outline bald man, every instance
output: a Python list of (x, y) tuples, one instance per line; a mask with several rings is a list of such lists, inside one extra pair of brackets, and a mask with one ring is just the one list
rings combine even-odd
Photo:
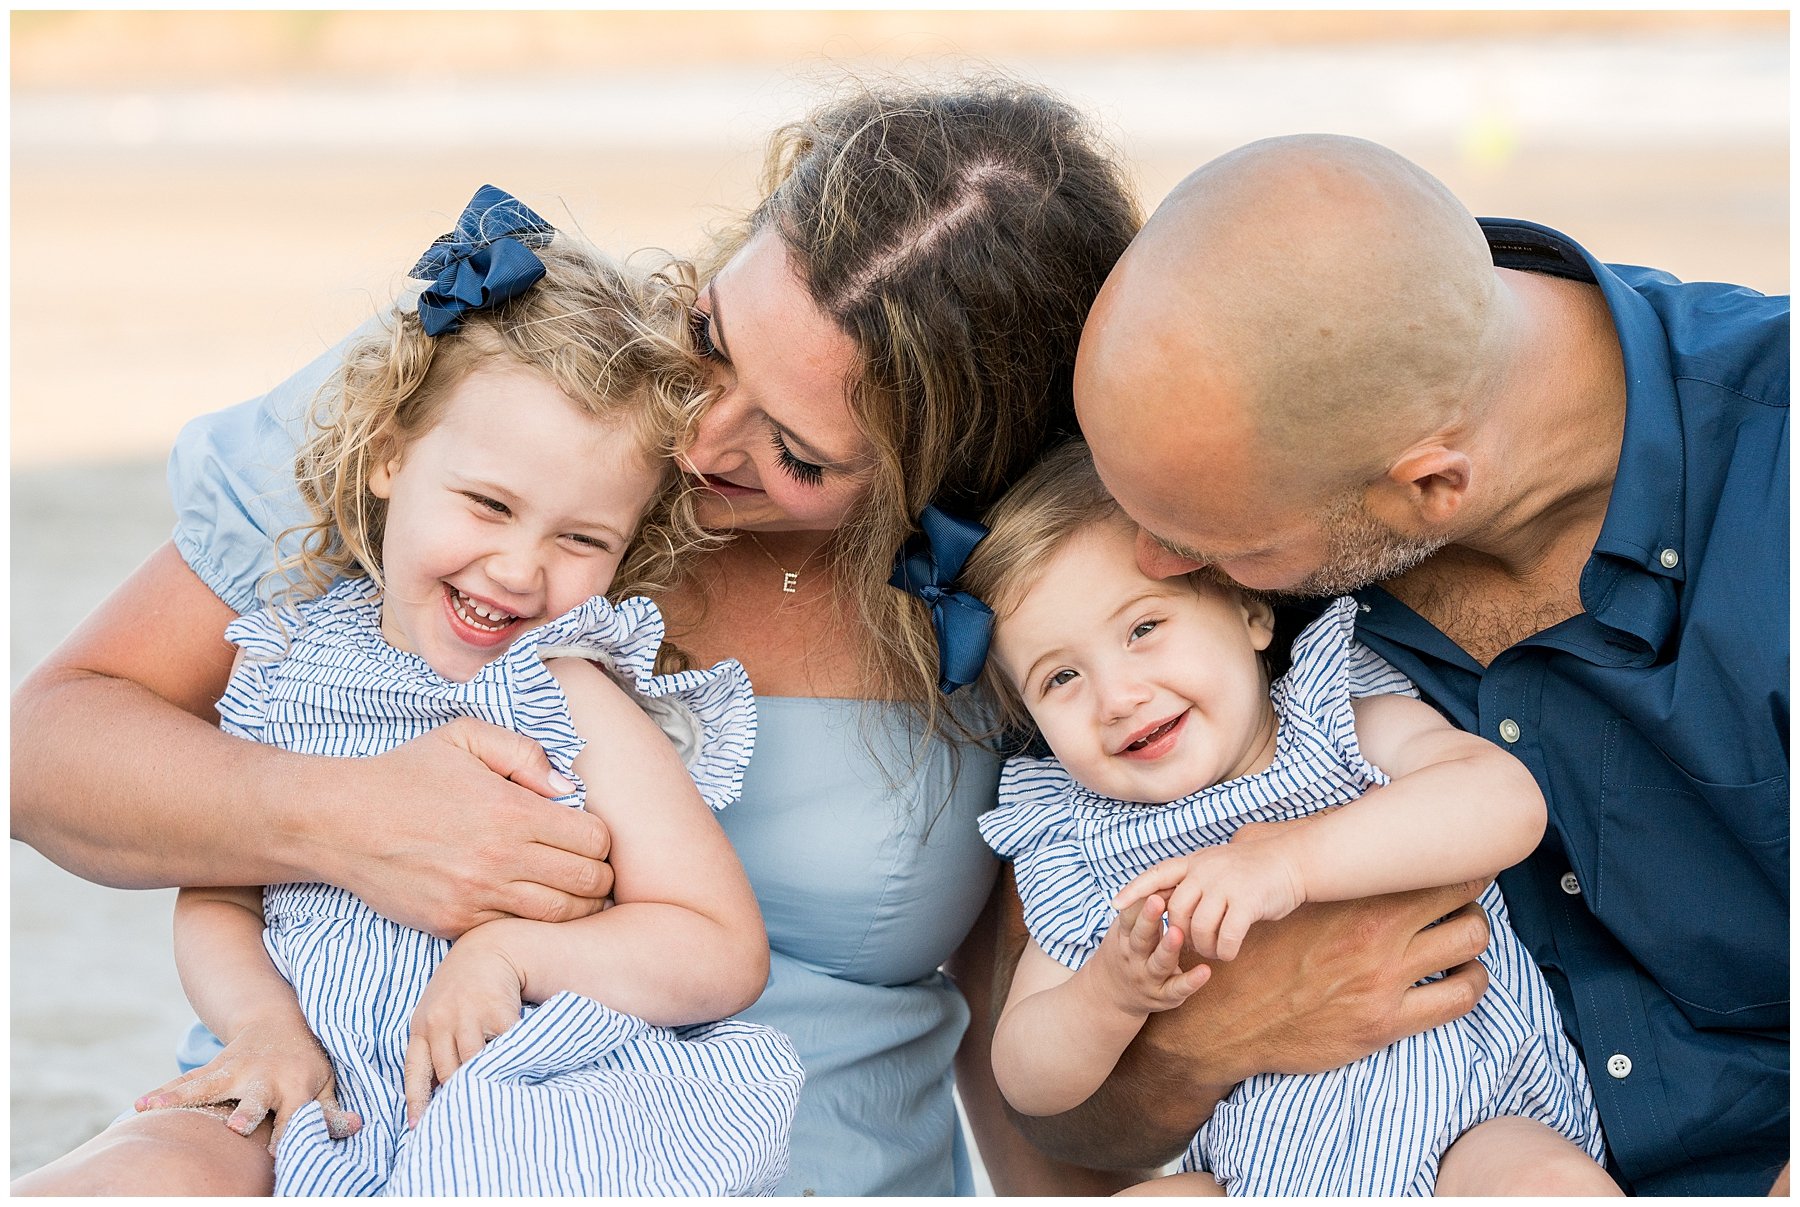
[[(1516, 928), (1543, 967), (1591, 1075), (1617, 1181), (1636, 1194), (1765, 1193), (1787, 1158), (1788, 896), (1788, 300), (1597, 261), (1565, 236), (1530, 223), (1474, 219), (1436, 179), (1393, 152), (1357, 139), (1312, 135), (1255, 142), (1198, 169), (1163, 202), (1106, 283), (1083, 334), (1075, 384), (1078, 415), (1104, 482), (1140, 527), (1139, 564), (1159, 577), (1207, 566), (1245, 586), (1297, 597), (1356, 595), (1359, 639), (1412, 677), (1425, 697), (1459, 725), (1507, 747), (1533, 771), (1549, 803), (1550, 828), (1537, 854), (1500, 877)], [(1177, 1018), (1145, 1042), (1166, 1065), (1187, 1033), (1230, 1048), (1232, 1037)], [(1267, 1037), (1284, 1019), (1263, 1019), (1244, 1036), (1264, 1068), (1282, 1068)], [(1331, 1048), (1330, 1023), (1311, 1017), (1289, 1029), (1293, 1041)], [(1087, 1105), (1118, 1118), (1139, 1107), (1122, 1084)], [(1207, 1012), (1209, 988), (1181, 1012)], [(1356, 1016), (1373, 1047), (1387, 1038)]]

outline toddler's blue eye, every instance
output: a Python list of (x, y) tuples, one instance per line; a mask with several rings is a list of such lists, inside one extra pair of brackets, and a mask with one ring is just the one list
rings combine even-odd
[(1071, 669), (1065, 668), (1055, 672), (1046, 679), (1046, 687), (1051, 688), (1062, 686), (1072, 681), (1077, 677), (1077, 673)]
[(1131, 640), (1139, 639), (1155, 629), (1160, 622), (1152, 620), (1141, 622), (1132, 629), (1130, 636)]

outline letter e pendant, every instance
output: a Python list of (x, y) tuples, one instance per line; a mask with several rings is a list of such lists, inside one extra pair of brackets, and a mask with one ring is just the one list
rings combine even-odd
[(782, 590), (786, 593), (796, 593), (798, 572), (784, 572)]

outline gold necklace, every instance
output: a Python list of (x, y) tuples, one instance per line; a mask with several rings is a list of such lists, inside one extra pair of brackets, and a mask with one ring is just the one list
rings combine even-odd
[(747, 530), (743, 533), (750, 541), (783, 575), (782, 589), (784, 593), (792, 594), (797, 592), (799, 574), (803, 571), (818, 552), (817, 547), (803, 560), (798, 569), (790, 571), (763, 546), (753, 533)]

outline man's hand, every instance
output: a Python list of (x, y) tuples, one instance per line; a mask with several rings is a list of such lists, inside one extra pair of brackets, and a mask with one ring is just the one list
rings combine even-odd
[(460, 718), (374, 759), (325, 760), (321, 773), (332, 777), (331, 798), (343, 802), (342, 811), (321, 817), (313, 838), (327, 848), (328, 880), (356, 894), (383, 916), (449, 940), (482, 923), (505, 915), (557, 922), (587, 916), (604, 908), (614, 877), (607, 861), (611, 837), (605, 823), (588, 811), (549, 803), (573, 790), (573, 785), (552, 770), (541, 748), (521, 735), (469, 718)]
[[(1308, 903), (1284, 919), (1253, 927), (1237, 959), (1215, 965), (1206, 989), (1175, 1010), (1152, 1014), (1107, 1083), (1082, 1106), (1053, 1118), (1033, 1119), (1012, 1114), (1013, 1122), (1043, 1150), (1094, 1168), (1154, 1167), (1176, 1157), (1235, 1083), (1261, 1072), (1311, 1073), (1332, 1069), (1467, 1013), (1487, 988), (1486, 972), (1474, 959), (1488, 946), (1487, 918), (1473, 902), (1485, 885), (1469, 883), (1355, 901)], [(1023, 924), (1013, 903), (1010, 926), (1022, 935)], [(1447, 970), (1446, 978), (1419, 986), (1424, 977)]]

